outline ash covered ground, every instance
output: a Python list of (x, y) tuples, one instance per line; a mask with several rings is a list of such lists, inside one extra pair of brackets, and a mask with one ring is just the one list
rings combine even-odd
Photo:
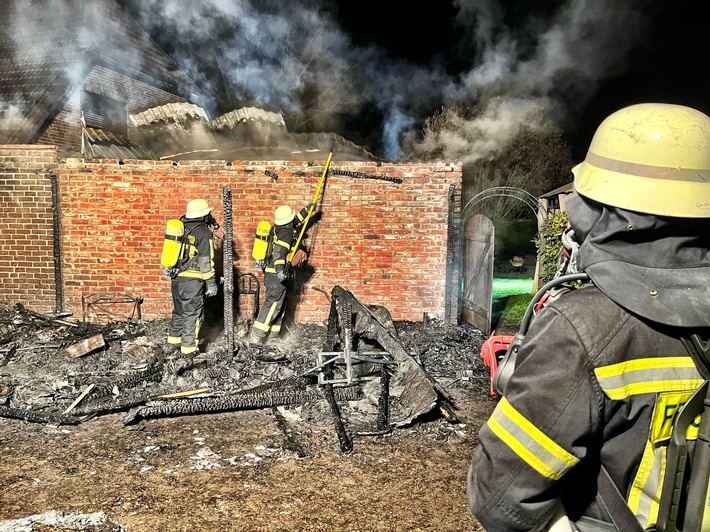
[[(244, 341), (249, 324), (236, 324), (233, 352), (228, 349), (223, 334), (202, 346), (200, 356), (188, 361), (164, 346), (168, 320), (94, 324), (54, 318), (18, 306), (0, 308), (0, 446), (4, 453), (0, 476), (4, 510), (0, 510), (0, 530), (33, 530), (48, 518), (45, 530), (356, 530), (478, 530), (476, 521), (467, 512), (464, 494), (466, 462), (475, 444), (475, 433), (495, 405), (489, 394), (489, 374), (479, 355), (484, 336), (470, 325), (455, 326), (437, 321), (387, 323), (393, 338), (434, 384), (447, 409), (438, 404), (408, 422), (384, 428), (379, 423), (381, 386), (380, 377), (334, 388), (336, 414), (317, 384), (318, 356), (331, 341), (327, 325), (292, 325), (279, 345), (255, 346)], [(170, 501), (175, 486), (128, 487), (137, 471), (144, 474), (162, 467), (163, 476), (182, 467), (212, 475), (208, 484), (218, 493), (226, 481), (213, 471), (213, 467), (236, 468), (230, 475), (244, 475), (239, 469), (253, 459), (258, 460), (265, 492), (261, 505), (276, 505), (283, 516), (264, 521), (261, 511), (251, 514), (235, 502), (222, 524), (214, 524), (215, 493), (181, 517), (180, 524), (165, 521), (157, 504), (125, 503), (133, 497), (143, 501), (151, 494)], [(77, 468), (67, 465), (94, 453), (97, 446), (123, 457), (105, 463), (104, 491), (67, 485)], [(225, 449), (178, 457), (176, 451), (187, 445), (175, 432), (186, 428), (218, 435)], [(375, 489), (394, 496), (369, 502), (379, 511), (356, 510), (352, 515), (327, 502), (333, 497), (371, 499), (374, 479), (381, 483)], [(167, 449), (174, 463), (136, 464), (136, 450), (127, 447), (140, 433), (144, 449)], [(298, 512), (273, 492), (319, 493), (328, 476), (329, 494)], [(72, 359), (71, 347), (99, 336), (104, 345)], [(253, 448), (240, 459), (216, 457), (239, 444)], [(345, 449), (333, 417), (339, 417), (352, 448)], [(38, 478), (61, 494), (59, 503), (47, 496)], [(363, 351), (381, 348), (370, 338), (353, 347)], [(33, 459), (43, 473), (20, 474), (16, 468), (32, 467)], [(359, 475), (365, 494), (345, 478)], [(294, 478), (276, 470), (288, 461)], [(396, 523), (379, 514), (402, 514)], [(410, 502), (403, 499), (402, 488), (415, 496)], [(431, 465), (410, 478), (418, 468), (422, 461)], [(98, 464), (90, 474), (101, 477), (103, 469)], [(319, 474), (310, 479), (308, 468), (318, 468)], [(69, 453), (53, 448), (60, 440)], [(185, 397), (160, 396), (197, 391)], [(388, 464), (381, 472), (375, 463)], [(85, 524), (98, 518), (101, 524)]]
[[(85, 418), (112, 412), (124, 411), (168, 394), (207, 389), (190, 397), (204, 398), (225, 395), (303, 376), (316, 377), (317, 356), (326, 343), (327, 327), (320, 325), (291, 325), (285, 339), (275, 345), (256, 346), (240, 339), (246, 335), (248, 323), (236, 325), (233, 353), (228, 351), (223, 336), (203, 346), (200, 355), (187, 361), (165, 347), (168, 320), (97, 324), (65, 321), (39, 317), (20, 306), (12, 308), (0, 308), (0, 415), (33, 421), (60, 424), (76, 424)], [(485, 386), (468, 386), (471, 381), (486, 382), (488, 372), (479, 355), (484, 336), (469, 325), (455, 326), (432, 320), (426, 323), (400, 322), (393, 324), (397, 340), (431, 377), (450, 387), (460, 385), (468, 387), (482, 399), (488, 395)], [(66, 349), (85, 339), (102, 336), (104, 345), (73, 359)], [(80, 403), (64, 414), (82, 392), (92, 384), (92, 389)], [(361, 402), (372, 402), (365, 395)]]

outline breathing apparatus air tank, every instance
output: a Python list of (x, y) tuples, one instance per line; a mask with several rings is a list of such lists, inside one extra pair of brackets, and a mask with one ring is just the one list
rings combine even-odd
[(255, 238), (253, 246), (252, 256), (257, 262), (257, 267), (259, 267), (266, 258), (267, 251), (269, 246), (269, 237), (271, 230), (271, 224), (267, 221), (260, 221), (257, 226)]
[(170, 270), (176, 266), (180, 257), (182, 247), (184, 232), (184, 227), (183, 222), (178, 219), (172, 219), (167, 221), (161, 256), (161, 266)]

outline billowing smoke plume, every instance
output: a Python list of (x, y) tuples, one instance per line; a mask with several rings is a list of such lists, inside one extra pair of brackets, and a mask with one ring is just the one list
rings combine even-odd
[[(331, 129), (351, 138), (346, 128), (347, 117), (365, 113), (376, 114), (379, 119), (379, 142), (386, 158), (437, 152), (430, 144), (438, 141), (440, 154), (457, 158), (480, 158), (503, 144), (542, 107), (551, 119), (563, 121), (575, 116), (594, 94), (601, 80), (624, 71), (627, 53), (643, 33), (644, 23), (638, 3), (571, 0), (555, 12), (510, 22), (504, 9), (494, 0), (455, 0), (461, 33), (466, 37), (454, 53), (465, 54), (469, 65), (456, 75), (435, 64), (424, 66), (391, 59), (382, 48), (357, 46), (336, 24), (335, 17), (316, 1), (271, 2), (211, 0), (196, 2), (165, 0), (158, 2), (159, 11), (142, 11), (141, 22), (144, 26), (160, 20), (161, 30), (172, 33), (179, 62), (193, 77), (205, 76), (211, 64), (211, 79), (225, 86), (236, 107), (247, 101), (284, 113), (291, 128)], [(424, 118), (438, 105), (479, 105), (495, 101), (493, 106), (469, 123), (463, 119), (459, 131), (449, 131), (434, 138), (424, 130)], [(408, 154), (402, 153), (402, 135), (409, 130)], [(481, 130), (480, 140), (472, 142), (466, 131)]]
[(3, 139), (4, 133), (1, 132), (20, 131), (25, 130), (31, 126), (31, 125), (24, 112), (22, 107), (16, 104), (0, 100), (0, 143), (17, 141), (13, 136)]
[[(475, 159), (496, 151), (540, 110), (557, 122), (573, 119), (593, 95), (602, 80), (624, 70), (627, 53), (643, 33), (644, 23), (640, 6), (645, 0), (634, 2), (570, 0), (555, 12), (536, 16), (530, 12), (513, 16), (494, 0), (455, 0), (457, 33), (464, 36), (448, 54), (457, 58), (457, 72), (444, 66), (439, 58), (426, 65), (393, 58), (382, 47), (358, 45), (338, 24), (331, 0), (153, 0), (116, 0), (177, 62), (185, 72), (213, 98), (212, 106), (198, 100), (212, 117), (230, 110), (251, 105), (282, 113), (291, 131), (333, 131), (362, 144), (372, 151), (391, 159), (437, 153), (446, 158)], [(45, 0), (42, 11), (48, 17), (42, 30), (47, 38), (62, 39), (72, 31), (86, 41), (105, 38), (90, 24), (78, 25), (61, 6), (76, 4), (77, 0)], [(438, 107), (477, 106), (485, 110), (474, 116), (461, 115), (455, 130), (427, 132), (426, 120)], [(23, 20), (23, 8), (18, 8), (9, 29), (18, 44), (38, 36), (38, 21)], [(81, 70), (69, 66), (66, 75), (79, 83)], [(423, 35), (421, 39), (438, 39), (437, 35)], [(17, 5), (30, 5), (24, 0)]]
[(437, 131), (425, 130), (420, 142), (412, 141), (409, 147), (414, 154), (440, 153), (443, 158), (474, 160), (495, 154), (522, 128), (549, 128), (551, 122), (539, 119), (542, 115), (559, 124), (575, 118), (594, 95), (601, 80), (623, 72), (626, 65), (626, 55), (644, 32), (645, 22), (640, 12), (633, 9), (630, 4), (604, 0), (591, 3), (584, 0), (572, 0), (555, 14), (551, 22), (532, 18), (520, 28), (510, 29), (502, 22), (503, 14), (493, 3), (474, 0), (457, 0), (459, 11), (458, 23), (473, 30), (476, 51), (471, 67), (446, 89), (443, 100), (449, 104), (480, 104), (484, 109), (474, 117), (451, 121), (453, 127)]
[(3, 2), (3, 23), (0, 27), (0, 53), (2, 57), (0, 76), (0, 143), (24, 140), (23, 133), (34, 126), (28, 117), (32, 109), (27, 107), (39, 99), (34, 95), (54, 84), (58, 76), (80, 77), (75, 67), (45, 70), (41, 67), (56, 62), (56, 46), (51, 45), (66, 40), (67, 31), (81, 31), (67, 8), (67, 3), (60, 0), (48, 0), (38, 9), (28, 2)]

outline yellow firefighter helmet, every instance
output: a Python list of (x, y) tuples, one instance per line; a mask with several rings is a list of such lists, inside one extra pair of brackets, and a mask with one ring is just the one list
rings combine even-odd
[(286, 205), (282, 205), (276, 209), (275, 214), (275, 225), (284, 225), (290, 222), (295, 218), (295, 214), (290, 206)]
[(573, 168), (575, 190), (580, 194), (598, 202), (627, 210), (664, 216), (695, 218), (710, 217), (710, 117), (694, 109), (679, 105), (649, 103), (629, 106), (614, 113), (604, 120), (597, 129), (584, 162)]
[(201, 218), (205, 216), (210, 213), (212, 209), (208, 205), (207, 201), (203, 199), (192, 199), (187, 205), (185, 217), (189, 219), (194, 219)]

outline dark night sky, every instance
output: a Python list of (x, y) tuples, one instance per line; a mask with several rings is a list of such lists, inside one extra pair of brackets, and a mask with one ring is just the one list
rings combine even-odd
[[(583, 157), (597, 124), (608, 114), (626, 105), (650, 101), (686, 104), (710, 114), (710, 101), (705, 90), (710, 77), (710, 47), (707, 42), (707, 17), (700, 1), (676, 2), (665, 0), (526, 0), (423, 0), (416, 2), (369, 0), (333, 2), (322, 0), (261, 0), (255, 10), (246, 2), (167, 0), (123, 0), (119, 1), (191, 75), (207, 78), (218, 95), (213, 114), (243, 105), (258, 105), (281, 112), (288, 120), (306, 109), (311, 121), (292, 120), (298, 128), (329, 128), (377, 152), (396, 155), (401, 132), (422, 127), (423, 120), (442, 105), (486, 103), (492, 96), (511, 101), (508, 115), (498, 110), (496, 127), (489, 133), (503, 143), (502, 129), (524, 114), (527, 103), (540, 100), (562, 130), (577, 160)], [(472, 154), (481, 148), (472, 146)]]
[[(598, 124), (611, 113), (624, 106), (644, 102), (661, 102), (682, 104), (694, 107), (710, 115), (710, 33), (708, 29), (708, 6), (698, 1), (667, 1), (639, 2), (648, 16), (648, 31), (627, 54), (627, 67), (620, 73), (602, 81), (592, 99), (578, 110), (578, 120), (564, 124), (565, 137), (571, 145), (576, 159), (582, 158)], [(342, 2), (340, 9), (340, 20), (344, 28), (355, 35), (358, 43), (373, 42), (384, 47), (397, 56), (410, 59), (424, 64), (439, 54), (453, 72), (466, 66), (456, 59), (458, 54), (446, 54), (467, 38), (465, 33), (452, 22), (455, 15), (453, 3), (433, 0), (419, 3), (420, 8), (412, 10), (409, 2), (395, 2), (402, 12), (415, 18), (401, 25), (406, 31), (387, 31), (392, 25), (392, 17), (382, 24), (372, 22), (383, 3), (376, 0), (364, 0), (359, 2)], [(519, 25), (519, 20), (533, 14), (549, 16), (564, 2), (532, 0), (525, 2), (504, 2), (509, 25)]]

